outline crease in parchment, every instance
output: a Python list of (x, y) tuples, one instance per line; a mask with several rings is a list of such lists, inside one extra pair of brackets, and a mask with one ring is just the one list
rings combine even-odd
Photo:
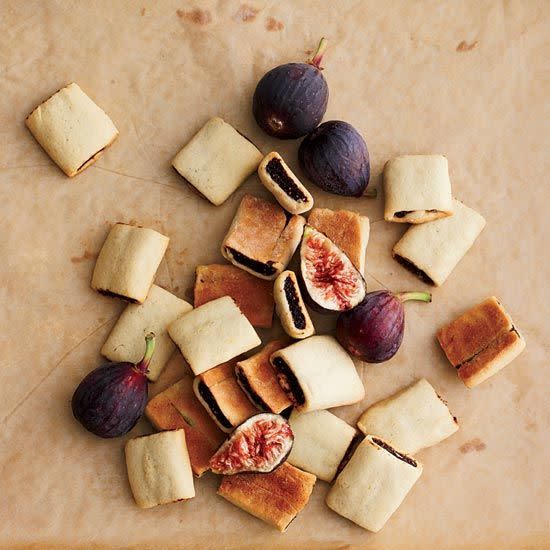
[(364, 274), (367, 275), (373, 279), (384, 288), (387, 290), (390, 290), (389, 287), (382, 282), (377, 278), (367, 271), (365, 271)]
[(172, 188), (173, 189), (178, 189), (177, 184), (175, 185), (157, 180), (129, 174), (112, 169), (107, 168), (97, 165), (92, 165), (87, 169), (95, 169), (104, 171), (112, 173), (123, 177), (127, 177), (131, 179), (136, 179), (136, 180), (159, 185)]

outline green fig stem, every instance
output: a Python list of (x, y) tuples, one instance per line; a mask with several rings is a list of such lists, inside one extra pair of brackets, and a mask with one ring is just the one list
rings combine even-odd
[(146, 349), (144, 355), (142, 359), (136, 366), (137, 369), (144, 374), (148, 372), (148, 368), (155, 348), (155, 334), (151, 332), (145, 336), (146, 344)]
[(377, 189), (375, 188), (373, 189), (367, 189), (363, 194), (363, 196), (370, 199), (374, 199), (377, 198)]
[(415, 292), (402, 292), (396, 294), (397, 298), (404, 302), (410, 300), (415, 300), (429, 303), (433, 300), (430, 292), (423, 292), (417, 291)]
[(317, 69), (322, 70), (322, 68), (320, 65), (321, 62), (328, 45), (327, 39), (323, 37), (320, 41), (316, 51), (312, 57), (308, 62), (310, 64), (317, 68)]

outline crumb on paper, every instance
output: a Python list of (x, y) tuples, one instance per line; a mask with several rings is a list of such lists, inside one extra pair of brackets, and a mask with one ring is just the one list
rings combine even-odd
[(250, 6), (246, 4), (242, 4), (237, 11), (233, 17), (234, 21), (245, 22), (250, 22), (254, 21), (259, 10), (257, 8)]
[(99, 254), (90, 252), (86, 249), (82, 255), (83, 256), (71, 257), (71, 259), (70, 259), (73, 264), (77, 264), (88, 260), (95, 260)]
[(465, 52), (470, 51), (475, 48), (478, 44), (477, 40), (470, 43), (469, 43), (464, 40), (457, 45), (456, 50), (458, 52)]
[(284, 24), (282, 21), (278, 20), (275, 18), (271, 16), (267, 18), (266, 23), (266, 29), (271, 32), (273, 32), (280, 31), (284, 29)]
[(212, 19), (211, 14), (209, 10), (203, 10), (199, 8), (197, 8), (187, 11), (182, 10), (178, 9), (176, 12), (178, 17), (183, 20), (202, 26), (211, 23)]
[(144, 16), (146, 11), (146, 9), (147, 8), (143, 7), (140, 12), (141, 16)]
[(471, 452), (478, 452), (482, 451), (486, 449), (486, 444), (479, 438), (475, 438), (461, 445), (459, 449), (462, 454), (467, 454)]

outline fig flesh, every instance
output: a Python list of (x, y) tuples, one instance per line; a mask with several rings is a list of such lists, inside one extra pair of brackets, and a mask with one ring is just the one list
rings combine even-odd
[(366, 286), (363, 277), (343, 251), (326, 236), (307, 224), (304, 231), (300, 252), (300, 269), (302, 281), (313, 306), (322, 311), (329, 311), (342, 312), (353, 308), (362, 301), (366, 293)]
[(235, 429), (228, 439), (224, 442), (210, 460), (210, 467), (213, 473), (224, 475), (231, 475), (245, 472), (268, 473), (273, 471), (284, 462), (292, 449), (294, 437), (288, 421), (280, 415), (269, 413), (262, 413), (251, 417)]
[(134, 364), (129, 362), (109, 363), (102, 365), (91, 372), (80, 382), (73, 395), (71, 404), (74, 417), (90, 432), (102, 438), (110, 438), (122, 436), (129, 432), (135, 425), (143, 413), (147, 403), (148, 389), (146, 373), (154, 350), (155, 344), (154, 334), (150, 333), (146, 337), (146, 350), (141, 362)]
[(309, 179), (323, 190), (338, 195), (359, 197), (364, 194), (368, 185), (370, 177), (370, 163), (368, 149), (364, 140), (354, 127), (344, 121), (329, 121), (322, 124), (307, 136), (301, 143), (298, 154), (300, 165)]
[(408, 300), (418, 300), (431, 303), (431, 294), (426, 292), (407, 292), (394, 294), (386, 290), (380, 290), (367, 294), (362, 302), (353, 309), (341, 314), (337, 321), (336, 335), (339, 342), (350, 354), (372, 364), (386, 361), (393, 357), (398, 350), (403, 340), (405, 321), (403, 303)]
[(253, 114), (258, 124), (267, 134), (280, 139), (293, 139), (306, 135), (318, 126), (326, 111), (328, 100), (328, 86), (322, 72), (320, 64), (327, 42), (323, 37), (320, 43), (317, 52), (308, 63), (290, 63), (278, 66), (266, 73), (258, 83), (253, 96)]

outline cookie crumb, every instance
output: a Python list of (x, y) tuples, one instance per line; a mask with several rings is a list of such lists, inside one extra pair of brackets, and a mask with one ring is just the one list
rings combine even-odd
[(266, 23), (266, 29), (271, 32), (273, 32), (280, 31), (284, 29), (284, 22), (280, 21), (275, 18), (271, 16), (267, 18)]
[(251, 6), (244, 4), (243, 3), (233, 17), (234, 21), (245, 22), (250, 22), (254, 21), (259, 10)]
[(478, 45), (478, 41), (473, 41), (475, 42), (468, 43), (464, 40), (457, 45), (456, 50), (458, 52), (465, 52), (469, 51), (473, 49)]
[(209, 10), (204, 10), (197, 8), (187, 11), (182, 10), (178, 9), (176, 12), (177, 16), (181, 19), (202, 26), (211, 23), (212, 19), (211, 14)]
[(471, 452), (478, 452), (482, 451), (486, 449), (486, 444), (479, 438), (475, 438), (461, 445), (459, 449), (462, 454), (467, 454)]

